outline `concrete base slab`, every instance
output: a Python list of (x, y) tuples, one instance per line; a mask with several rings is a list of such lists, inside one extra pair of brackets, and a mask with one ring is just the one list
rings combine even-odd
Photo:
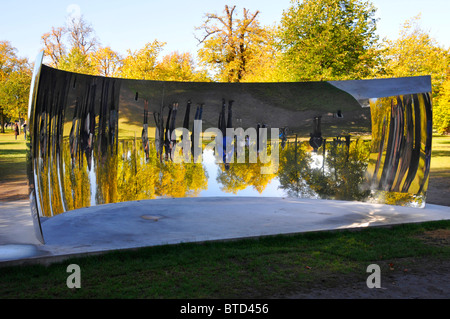
[[(37, 247), (39, 257), (46, 256), (62, 256), (159, 245), (232, 239), (283, 234), (398, 224), (450, 219), (450, 207), (429, 204), (424, 208), (416, 208), (356, 202), (328, 200), (255, 197), (207, 197), (199, 198), (157, 199), (102, 205), (74, 210), (66, 213), (42, 220), (42, 228), (46, 245), (41, 245), (29, 238), (34, 235), (29, 211), (29, 220), (24, 227), (14, 227), (19, 231), (18, 235), (28, 232), (22, 243), (27, 242)], [(4, 244), (6, 237), (0, 237), (0, 244)]]
[(29, 244), (38, 245), (40, 244), (35, 235), (29, 200), (21, 200), (19, 201), (14, 201), (8, 202), (0, 201), (0, 245), (7, 244)]

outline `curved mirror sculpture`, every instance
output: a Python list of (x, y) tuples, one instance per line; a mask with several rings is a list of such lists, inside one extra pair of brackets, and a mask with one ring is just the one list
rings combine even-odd
[(290, 83), (234, 83), (146, 81), (93, 76), (62, 71), (41, 64), (42, 54), (37, 61), (30, 95), (29, 118), (31, 141), (29, 161), (30, 195), (38, 232), (40, 228), (39, 217), (49, 217), (79, 208), (102, 204), (155, 198), (197, 196), (252, 196), (299, 197), (363, 201), (423, 207), (425, 202), (431, 155), (431, 78), (427, 77), (370, 80)]

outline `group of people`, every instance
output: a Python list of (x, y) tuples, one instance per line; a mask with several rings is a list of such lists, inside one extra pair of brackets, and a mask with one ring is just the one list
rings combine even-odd
[[(176, 143), (172, 134), (175, 128), (175, 122), (179, 103), (175, 102), (168, 107), (169, 111), (166, 121), (166, 124), (164, 128), (161, 114), (157, 113), (153, 113), (155, 119), (156, 129), (156, 145), (157, 153), (162, 154), (165, 148), (166, 159), (170, 159), (172, 150)], [(231, 137), (227, 135), (226, 128), (233, 128), (232, 119), (232, 110), (233, 100), (228, 100), (228, 108), (225, 100), (223, 98), (221, 112), (219, 113), (218, 128), (222, 131), (223, 141), (223, 161), (228, 167), (233, 148), (227, 150), (225, 145), (230, 144)], [(313, 131), (311, 134), (309, 143), (313, 148), (316, 153), (323, 143), (323, 139), (321, 129), (321, 116), (316, 116), (313, 120)], [(145, 100), (144, 119), (142, 137), (144, 149), (148, 160), (149, 145), (148, 134), (148, 115), (149, 109), (147, 100)], [(183, 127), (189, 129), (189, 117), (191, 105), (190, 99), (187, 103)], [(280, 137), (283, 148), (287, 140), (288, 127), (281, 128)], [(195, 120), (201, 120), (204, 104), (199, 104), (196, 111)], [(267, 126), (258, 124), (257, 128), (258, 140), (259, 143), (259, 129)]]
[[(153, 113), (155, 124), (155, 146), (158, 156), (162, 161), (162, 154), (165, 153), (165, 158), (172, 160), (172, 150), (174, 149), (177, 142), (173, 133), (175, 130), (175, 124), (179, 105), (177, 101), (168, 106), (168, 113), (165, 128), (164, 126), (162, 113), (156, 112)], [(142, 134), (142, 139), (145, 153), (148, 160), (149, 154), (148, 125), (148, 115), (149, 111), (148, 100), (145, 100), (144, 115), (144, 120)], [(189, 129), (191, 102), (188, 99), (182, 128)], [(204, 104), (199, 102), (195, 115), (194, 121), (202, 119), (202, 116)], [(192, 131), (195, 135), (195, 124)], [(192, 142), (192, 150), (194, 147), (193, 140)]]

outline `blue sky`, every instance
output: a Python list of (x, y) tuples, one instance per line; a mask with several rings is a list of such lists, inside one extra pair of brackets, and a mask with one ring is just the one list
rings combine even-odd
[[(234, 1), (212, 0), (149, 0), (145, 1), (131, 0), (126, 1), (122, 0), (60, 0), (20, 1), (0, 0), (0, 40), (7, 40), (16, 48), (20, 57), (26, 57), (33, 61), (42, 47), (41, 36), (53, 27), (63, 26), (68, 16), (75, 13), (78, 9), (88, 22), (92, 24), (98, 38), (103, 46), (108, 46), (122, 54), (126, 54), (127, 49), (136, 50), (142, 48), (145, 43), (155, 40), (167, 42), (163, 55), (173, 51), (190, 52), (194, 55), (198, 48), (194, 35), (196, 26), (201, 26), (205, 12), (221, 13), (226, 5), (236, 5), (240, 13), (243, 7), (251, 11), (260, 10), (259, 20), (262, 25), (271, 25), (279, 21), (284, 10), (288, 9), (291, 4), (290, 0), (248, 0)], [(448, 16), (450, 9), (450, 0), (371, 0), (377, 9), (379, 36), (391, 39), (397, 39), (402, 24), (407, 20), (421, 13), (421, 26), (444, 47), (450, 48), (450, 20)]]

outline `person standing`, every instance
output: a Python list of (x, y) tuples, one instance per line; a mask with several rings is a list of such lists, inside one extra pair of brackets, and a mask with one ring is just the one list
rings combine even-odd
[(15, 139), (17, 140), (17, 136), (19, 135), (19, 127), (17, 123), (15, 123), (14, 128)]
[(26, 141), (27, 135), (27, 125), (25, 122), (22, 127), (23, 127), (24, 138)]

